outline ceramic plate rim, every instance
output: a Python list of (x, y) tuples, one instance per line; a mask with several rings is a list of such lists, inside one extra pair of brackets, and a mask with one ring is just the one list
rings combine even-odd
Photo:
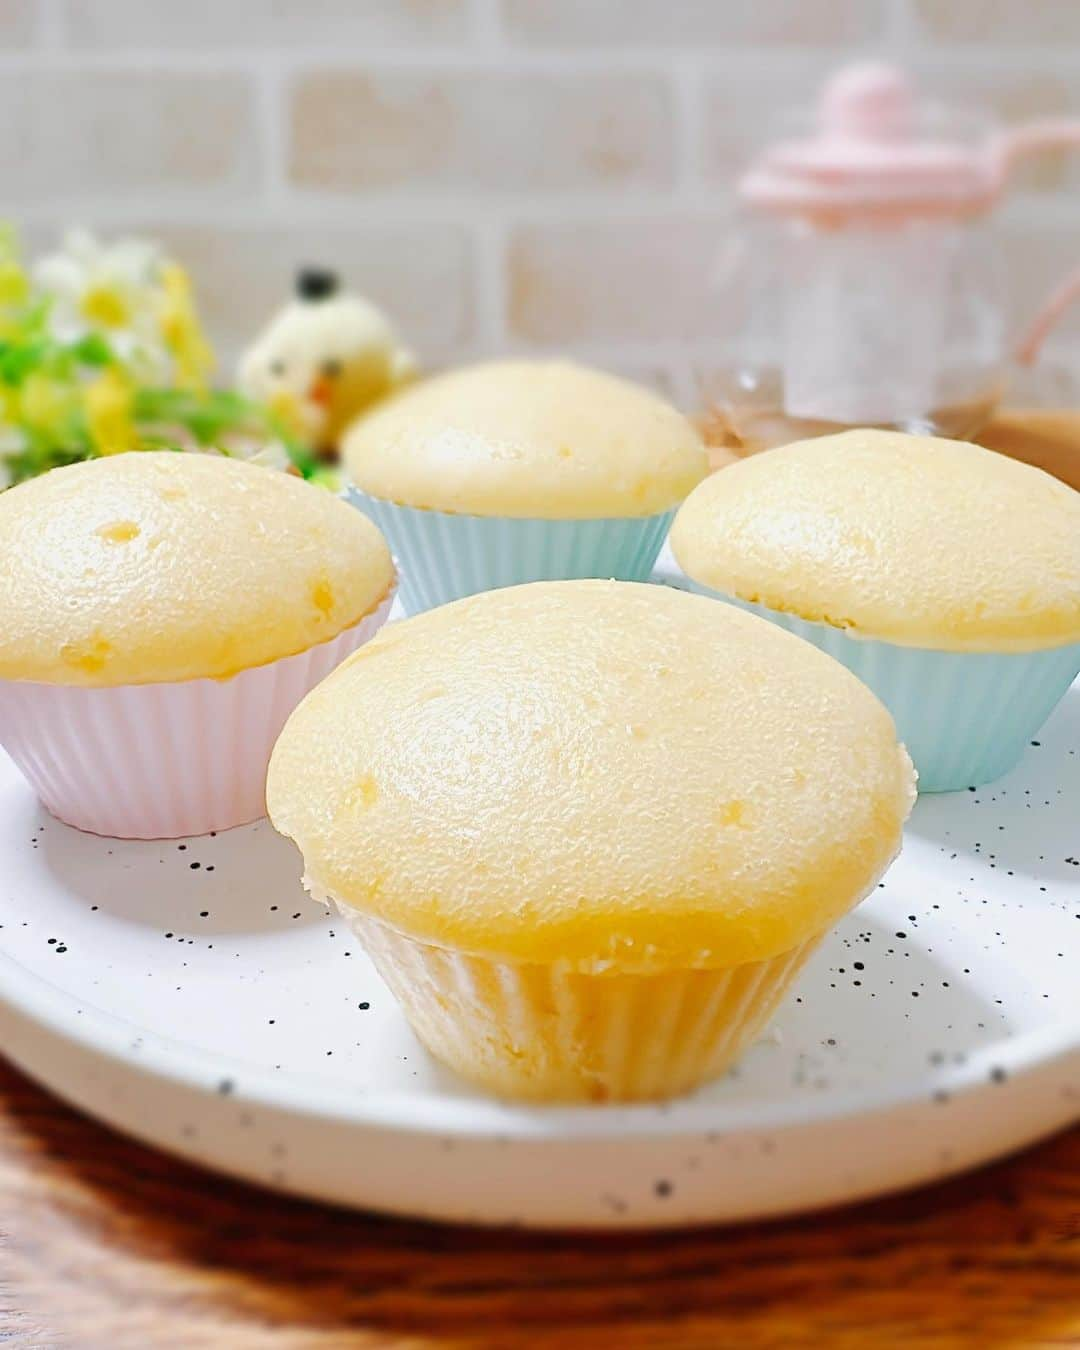
[[(218, 1094), (223, 1075), (237, 1074), (236, 1099), (288, 1113), (419, 1135), (494, 1136), (562, 1140), (683, 1135), (748, 1128), (776, 1130), (891, 1111), (927, 1098), (927, 1078), (902, 1079), (890, 1090), (868, 1094), (864, 1088), (848, 1088), (815, 1101), (789, 1100), (777, 1103), (722, 1104), (681, 1097), (662, 1102), (603, 1106), (520, 1105), (500, 1100), (387, 1092), (358, 1094), (323, 1079), (294, 1072), (281, 1074), (155, 1034), (135, 1057), (118, 1041), (140, 1027), (81, 1000), (4, 953), (0, 959), (0, 1002), (55, 1035), (109, 1059), (211, 1097)], [(1080, 1031), (1063, 1019), (983, 1047), (962, 1065), (943, 1069), (936, 1081), (954, 1095), (982, 1087), (990, 1067), (1003, 1069), (1012, 1079), (1074, 1056), (1080, 1063)]]

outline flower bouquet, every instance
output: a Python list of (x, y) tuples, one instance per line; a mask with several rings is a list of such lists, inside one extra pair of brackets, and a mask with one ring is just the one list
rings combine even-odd
[(200, 449), (244, 457), (313, 476), (320, 472), (314, 455), (270, 409), (238, 393), (208, 386), (215, 358), (200, 326), (191, 284), (182, 267), (151, 242), (132, 238), (106, 246), (84, 231), (70, 231), (61, 250), (25, 268), (13, 229), (0, 226), (0, 489), (57, 466), (92, 457), (148, 448)]

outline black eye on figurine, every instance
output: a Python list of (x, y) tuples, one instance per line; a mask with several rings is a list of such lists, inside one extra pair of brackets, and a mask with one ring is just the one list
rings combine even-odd
[(331, 358), (322, 363), (320, 370), (321, 374), (326, 378), (331, 379), (336, 379), (342, 374), (343, 366), (342, 361)]
[(276, 377), (282, 377), (286, 372), (286, 363), (280, 359), (275, 359), (270, 364), (269, 369), (271, 374)]
[(300, 299), (311, 302), (316, 302), (333, 297), (340, 290), (340, 276), (331, 269), (316, 267), (303, 267), (297, 272), (295, 285), (297, 294)]

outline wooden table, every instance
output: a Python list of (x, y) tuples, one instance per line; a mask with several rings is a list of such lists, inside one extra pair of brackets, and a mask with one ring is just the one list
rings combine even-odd
[(0, 1346), (122, 1350), (304, 1350), (322, 1348), (522, 1347), (526, 1350), (754, 1350), (758, 1347), (979, 1347), (1080, 1347), (1080, 1128), (1015, 1159), (919, 1192), (807, 1219), (721, 1230), (598, 1236), (467, 1230), (385, 1220), (283, 1199), (212, 1177), (122, 1139), (70, 1111), (7, 1068), (0, 1070)]

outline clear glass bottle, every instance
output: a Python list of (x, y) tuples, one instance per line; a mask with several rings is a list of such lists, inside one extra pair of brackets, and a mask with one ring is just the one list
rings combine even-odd
[(876, 63), (847, 68), (829, 82), (810, 126), (769, 146), (739, 183), (740, 215), (717, 259), (714, 295), (731, 335), (702, 377), (710, 441), (746, 452), (848, 427), (872, 425), (962, 438), (972, 436), (991, 414), (1004, 389), (1009, 346), (1000, 264), (988, 218), (1016, 155), (1051, 144), (1080, 143), (1080, 123), (1042, 124), (1004, 135), (975, 113), (918, 103), (903, 73)]

